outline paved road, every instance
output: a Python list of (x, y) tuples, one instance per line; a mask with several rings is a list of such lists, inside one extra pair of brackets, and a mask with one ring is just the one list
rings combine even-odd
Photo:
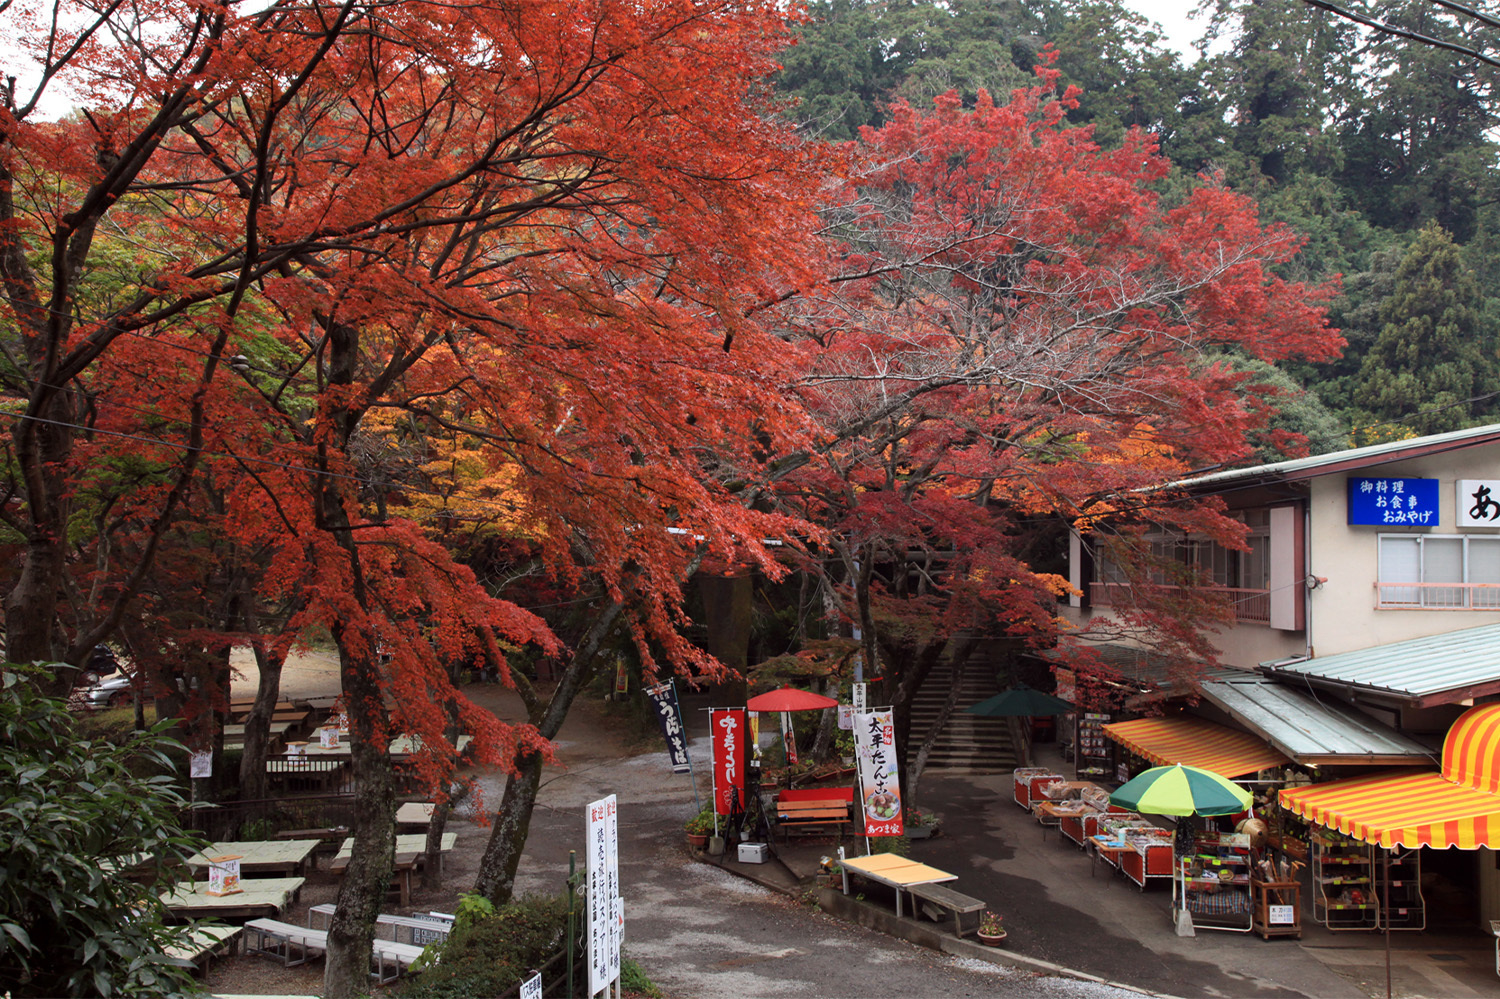
[[(518, 884), (520, 891), (552, 891), (567, 868), (568, 850), (582, 843), (585, 804), (612, 792), (619, 795), (621, 880), (626, 907), (626, 950), (673, 999), (772, 997), (946, 997), (1001, 996), (1091, 999), (1139, 994), (1125, 989), (1016, 971), (973, 959), (951, 957), (842, 922), (813, 907), (690, 859), (681, 832), (681, 822), (695, 810), (687, 777), (674, 777), (666, 770), (663, 753), (653, 752), (623, 760), (579, 762), (544, 786)], [(693, 744), (694, 759), (708, 759), (707, 739)]]

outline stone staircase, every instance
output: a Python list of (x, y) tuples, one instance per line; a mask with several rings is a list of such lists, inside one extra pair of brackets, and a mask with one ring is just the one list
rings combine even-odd
[[(964, 709), (999, 692), (994, 679), (994, 668), (982, 660), (970, 663), (965, 673), (959, 698), (928, 759), (928, 769), (951, 773), (991, 773), (1010, 770), (1020, 765), (1012, 742), (1006, 718), (988, 718), (962, 713)], [(915, 754), (933, 725), (953, 684), (953, 670), (945, 663), (934, 669), (912, 705), (912, 742), (909, 759), (915, 759)]]

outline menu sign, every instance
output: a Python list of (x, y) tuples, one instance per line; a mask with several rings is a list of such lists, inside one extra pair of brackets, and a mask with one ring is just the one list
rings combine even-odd
[(1075, 749), (1075, 771), (1078, 778), (1103, 776), (1110, 773), (1113, 762), (1112, 747), (1103, 730), (1103, 726), (1110, 722), (1112, 715), (1104, 712), (1083, 712), (1078, 716), (1077, 729), (1077, 743)]
[(617, 796), (613, 794), (587, 805), (586, 824), (586, 889), (585, 896), (589, 968), (589, 994), (594, 995), (605, 989), (620, 976), (622, 926), (618, 869)]

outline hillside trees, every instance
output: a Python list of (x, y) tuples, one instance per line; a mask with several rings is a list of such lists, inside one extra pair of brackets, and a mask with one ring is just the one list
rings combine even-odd
[[(34, 99), (11, 95), (0, 126), (0, 271), (6, 294), (7, 391), (20, 407), (9, 428), (14, 491), (6, 512), (24, 541), (23, 569), (6, 602), (10, 653), (40, 659), (89, 645), (118, 625), (199, 483), (223, 494), (223, 526), (245, 550), (268, 552), (255, 598), (295, 608), (285, 634), (326, 627), (338, 645), (357, 785), (356, 851), (330, 932), (326, 991), (337, 997), (362, 989), (371, 927), (389, 871), (393, 774), (385, 746), (401, 731), (421, 737), (418, 774), (440, 789), (452, 761), (441, 736), (455, 716), (474, 737), (483, 763), (547, 753), (534, 728), (509, 729), (474, 708), (450, 684), (450, 664), (483, 660), (506, 670), (500, 640), (548, 655), (569, 655), (542, 620), (493, 595), (364, 474), (362, 432), (391, 412), (468, 436), (492, 466), (518, 469), (514, 498), (546, 569), (567, 581), (586, 571), (608, 602), (633, 608), (620, 622), (648, 665), (714, 666), (676, 636), (678, 584), (701, 552), (778, 571), (761, 544), (796, 527), (786, 516), (751, 510), (730, 490), (763, 480), (766, 455), (800, 447), (799, 413), (773, 390), (792, 379), (763, 307), (810, 283), (813, 174), (788, 136), (753, 110), (753, 92), (782, 36), (779, 6), (662, 0), (644, 4), (367, 4), (352, 1), (257, 8), (173, 4), (65, 18), (28, 40), (46, 68), (78, 79), (88, 113), (64, 123), (33, 122)], [(134, 532), (130, 563), (93, 559), (97, 626), (72, 633), (59, 627), (58, 600), (77, 536), (67, 531), (79, 477), (132, 456), (156, 465), (151, 482), (117, 504), (119, 529)], [(129, 248), (120, 294), (98, 299), (79, 294), (106, 234)]]
[[(1101, 150), (1087, 130), (1065, 127), (1071, 94), (1058, 92), (1056, 72), (1043, 69), (1039, 84), (998, 105), (983, 94), (972, 112), (949, 94), (929, 113), (898, 105), (888, 126), (864, 133), (864, 164), (845, 207), (829, 212), (832, 231), (844, 241), (847, 281), (842, 296), (808, 309), (807, 323), (817, 336), (802, 389), (829, 438), (783, 493), (801, 516), (831, 525), (833, 558), (819, 563), (842, 598), (843, 615), (862, 629), (868, 673), (882, 678), (873, 702), (895, 706), (899, 746), (907, 745), (910, 699), (951, 642), (961, 658), (964, 636), (1008, 636), (1042, 647), (1058, 639), (1059, 551), (1067, 526), (1112, 510), (1236, 542), (1234, 525), (1207, 504), (1123, 510), (1133, 490), (1194, 468), (1245, 457), (1269, 413), (1256, 399), (1253, 377), (1213, 357), (1226, 350), (1264, 361), (1328, 357), (1341, 343), (1321, 318), (1322, 291), (1281, 281), (1269, 269), (1294, 254), (1298, 241), (1286, 228), (1260, 226), (1252, 202), (1212, 184), (1199, 185), (1180, 205), (1163, 202), (1152, 190), (1170, 167), (1139, 132), (1117, 150)], [(1145, 604), (1097, 633), (1138, 638), (1185, 656), (1212, 656), (1193, 624), (1216, 614), (1207, 602), (1179, 616)]]

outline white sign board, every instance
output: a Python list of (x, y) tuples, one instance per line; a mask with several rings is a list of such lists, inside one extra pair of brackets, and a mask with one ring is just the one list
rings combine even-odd
[(617, 796), (611, 795), (587, 806), (586, 831), (586, 894), (589, 965), (589, 995), (595, 995), (606, 989), (620, 976), (621, 908), (619, 897), (617, 809)]
[(1295, 907), (1291, 905), (1273, 905), (1268, 905), (1268, 921), (1270, 925), (1292, 925), (1295, 921)]
[(837, 725), (840, 730), (852, 730), (854, 708), (850, 705), (844, 705), (842, 704), (838, 706)]
[(852, 684), (852, 708), (855, 713), (864, 713), (867, 709), (867, 683), (860, 682)]
[(543, 999), (543, 988), (541, 973), (537, 973), (522, 983), (520, 988), (519, 999)]
[(1457, 524), (1461, 527), (1500, 527), (1500, 480), (1457, 480), (1455, 489), (1457, 512)]
[(190, 758), (190, 778), (206, 778), (212, 776), (212, 750), (192, 751)]

